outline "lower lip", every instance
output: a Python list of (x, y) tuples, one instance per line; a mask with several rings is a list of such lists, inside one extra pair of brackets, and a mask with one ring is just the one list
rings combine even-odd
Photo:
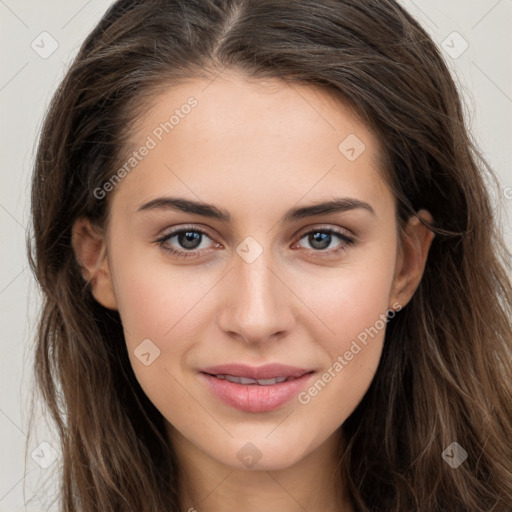
[(304, 388), (313, 375), (313, 373), (308, 373), (298, 378), (276, 384), (263, 386), (258, 384), (246, 385), (231, 382), (224, 379), (218, 379), (208, 374), (202, 373), (199, 374), (205, 381), (214, 394), (227, 404), (241, 410), (248, 412), (263, 412), (272, 411), (280, 408), (288, 402)]

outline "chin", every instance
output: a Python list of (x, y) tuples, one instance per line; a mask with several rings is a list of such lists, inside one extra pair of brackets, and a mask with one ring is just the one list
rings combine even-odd
[(257, 439), (249, 437), (245, 439), (230, 439), (229, 445), (219, 453), (210, 453), (210, 456), (219, 462), (234, 469), (252, 471), (277, 471), (289, 468), (298, 463), (312, 451), (316, 448), (318, 441), (312, 446), (313, 441), (298, 432), (296, 436), (283, 435), (279, 436), (274, 432), (266, 439), (270, 430)]

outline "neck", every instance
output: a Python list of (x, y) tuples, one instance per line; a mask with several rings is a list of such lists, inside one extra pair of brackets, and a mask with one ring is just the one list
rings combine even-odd
[(204, 512), (212, 512), (221, 510), (225, 512), (256, 512), (269, 509), (268, 505), (272, 503), (272, 509), (282, 512), (321, 512), (353, 512), (341, 479), (338, 458), (341, 429), (333, 434), (325, 443), (290, 467), (274, 470), (239, 469), (227, 466), (205, 454), (169, 425), (170, 438), (181, 469), (181, 476), (179, 484), (180, 510)]

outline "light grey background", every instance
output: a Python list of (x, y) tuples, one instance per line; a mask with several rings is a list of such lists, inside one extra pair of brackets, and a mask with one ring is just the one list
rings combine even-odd
[[(52, 446), (58, 448), (57, 440), (38, 416), (26, 455), (25, 450), (29, 420), (27, 406), (31, 390), (31, 351), (38, 301), (38, 293), (27, 265), (25, 246), (26, 227), (29, 220), (29, 182), (36, 138), (47, 103), (82, 41), (112, 2), (105, 0), (55, 0), (40, 2), (25, 0), (0, 0), (0, 38), (2, 61), (0, 72), (1, 138), (0, 224), (1, 228), (0, 305), (1, 322), (0, 397), (0, 512), (43, 510), (40, 501), (44, 493), (37, 486), (45, 482), (49, 491), (56, 484), (52, 476), (58, 465), (56, 461), (46, 469), (40, 466), (52, 462)], [(402, 4), (419, 20), (442, 48), (464, 96), (467, 114), (476, 140), (484, 155), (499, 175), (503, 187), (495, 205), (510, 247), (512, 241), (510, 222), (512, 215), (512, 146), (510, 138), (512, 125), (512, 41), (510, 29), (512, 18), (512, 0), (402, 0)], [(52, 48), (54, 39), (59, 47), (48, 57)], [(465, 40), (469, 46), (466, 51), (458, 56), (465, 46)]]

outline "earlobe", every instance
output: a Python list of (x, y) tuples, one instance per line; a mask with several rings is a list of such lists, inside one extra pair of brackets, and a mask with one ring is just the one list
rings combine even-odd
[(76, 259), (81, 269), (84, 280), (90, 285), (92, 294), (95, 299), (106, 308), (117, 310), (117, 303), (114, 292), (107, 254), (107, 247), (105, 238), (101, 230), (92, 224), (88, 218), (79, 218), (72, 227), (72, 244)]
[[(390, 304), (398, 303), (403, 307), (409, 302), (420, 283), (425, 269), (428, 253), (435, 235), (433, 231), (426, 226), (414, 215), (409, 220), (404, 233), (402, 246), (397, 257), (397, 262), (390, 300)], [(433, 221), (432, 215), (426, 210), (420, 210), (417, 215), (432, 225)]]

